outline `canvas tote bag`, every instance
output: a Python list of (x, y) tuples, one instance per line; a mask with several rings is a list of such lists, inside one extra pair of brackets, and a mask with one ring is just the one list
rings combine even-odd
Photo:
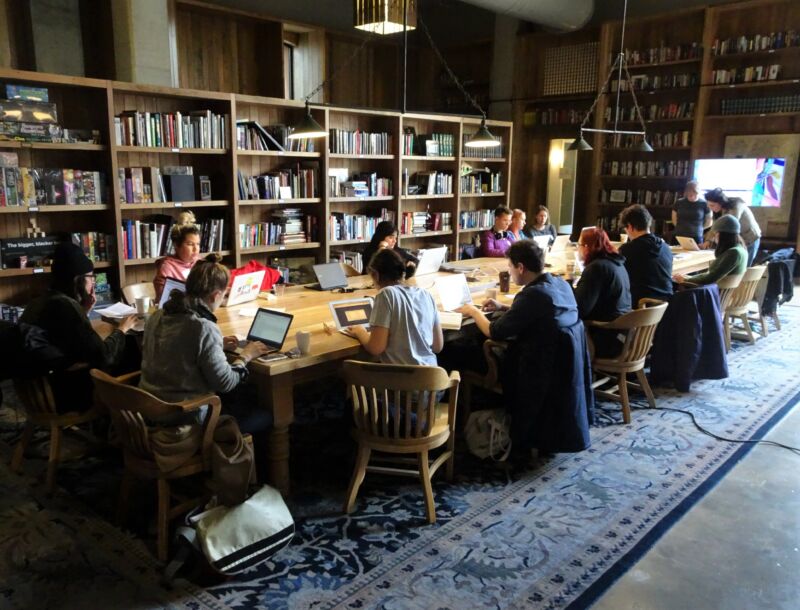
[(510, 417), (504, 408), (475, 411), (470, 414), (465, 425), (465, 437), (469, 451), (474, 455), (482, 459), (490, 458), (496, 461), (505, 461), (511, 452), (510, 425)]

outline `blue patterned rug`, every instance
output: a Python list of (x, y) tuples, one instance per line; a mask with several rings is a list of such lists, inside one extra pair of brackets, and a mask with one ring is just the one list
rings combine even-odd
[[(58, 550), (83, 577), (61, 599), (70, 599), (95, 582), (105, 585), (99, 606), (140, 606), (230, 610), (262, 608), (531, 608), (585, 608), (748, 451), (748, 446), (719, 442), (699, 433), (684, 414), (653, 410), (634, 410), (632, 425), (619, 426), (619, 407), (603, 405), (600, 425), (592, 429), (593, 448), (580, 454), (563, 454), (539, 462), (537, 468), (512, 478), (465, 455), (457, 463), (457, 482), (435, 484), (438, 523), (426, 525), (419, 486), (398, 479), (366, 478), (355, 513), (342, 517), (340, 507), (352, 463), (350, 446), (341, 443), (342, 427), (333, 425), (338, 399), (317, 401), (304, 415), (305, 422), (323, 422), (304, 442), (319, 449), (305, 456), (293, 446), (293, 470), (303, 482), (292, 504), (299, 532), (290, 547), (241, 578), (203, 590), (187, 583), (170, 593), (156, 586), (156, 565), (140, 542), (109, 525), (72, 497), (26, 500), (28, 480), (22, 482), (1, 469), (0, 551), (6, 556), (12, 542), (5, 516), (20, 510), (19, 528), (33, 549), (40, 540), (66, 538), (74, 546)], [(705, 428), (740, 440), (762, 435), (796, 403), (800, 389), (800, 309), (785, 306), (781, 311), (784, 328), (751, 346), (738, 343), (729, 357), (730, 379), (694, 383), (689, 395), (661, 389), (656, 392), (659, 405), (691, 410)], [(23, 583), (26, 572), (16, 565), (17, 577), (0, 586), (0, 607), (28, 607), (19, 592), (52, 589), (60, 580), (53, 568), (38, 571), (32, 585)], [(65, 486), (104, 514), (108, 508), (91, 500), (98, 491), (84, 491), (65, 471)]]

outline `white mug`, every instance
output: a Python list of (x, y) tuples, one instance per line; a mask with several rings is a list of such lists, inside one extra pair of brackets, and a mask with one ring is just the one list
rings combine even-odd
[(144, 316), (149, 312), (150, 306), (150, 296), (140, 296), (135, 298), (135, 305), (136, 311), (139, 316)]
[(311, 341), (311, 333), (307, 331), (298, 331), (295, 336), (296, 344), (302, 355), (306, 355), (310, 353)]
[(496, 300), (498, 296), (498, 292), (497, 288), (490, 288), (486, 289), (485, 294), (486, 299), (494, 299)]

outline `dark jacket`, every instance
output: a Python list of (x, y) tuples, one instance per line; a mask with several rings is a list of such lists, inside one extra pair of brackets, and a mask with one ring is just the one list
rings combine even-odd
[[(371, 243), (369, 243), (364, 250), (362, 257), (363, 267), (363, 274), (368, 274), (368, 266), (372, 258), (378, 250), (378, 246)], [(415, 265), (419, 263), (418, 259), (407, 250), (398, 246), (395, 246), (394, 251), (401, 256), (402, 259), (407, 263), (411, 262)]]
[(593, 422), (594, 399), (592, 390), (590, 365), (584, 331), (571, 288), (564, 280), (545, 273), (522, 289), (516, 297), (510, 309), (491, 322), (490, 335), (494, 340), (511, 340), (502, 369), (502, 382), (505, 396), (512, 415), (511, 436), (517, 450), (526, 450), (533, 447), (545, 452), (580, 451), (590, 446), (589, 424)]
[(532, 225), (522, 230), (522, 235), (529, 240), (536, 236), (550, 236), (550, 246), (555, 241), (557, 234), (555, 226), (548, 223), (541, 230), (535, 229)]
[(619, 249), (620, 253), (625, 257), (625, 265), (629, 278), (632, 305), (637, 307), (640, 298), (650, 298), (668, 301), (673, 292), (672, 276), (673, 258), (672, 252), (664, 240), (657, 236), (647, 233), (622, 245)]

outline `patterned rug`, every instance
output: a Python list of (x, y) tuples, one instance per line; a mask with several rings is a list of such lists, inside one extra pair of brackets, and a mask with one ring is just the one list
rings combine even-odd
[[(419, 486), (403, 480), (367, 477), (354, 514), (342, 517), (340, 507), (353, 459), (337, 414), (342, 401), (328, 394), (304, 411), (300, 447), (293, 447), (293, 474), (301, 483), (291, 505), (297, 521), (297, 536), (288, 548), (242, 577), (204, 590), (186, 583), (170, 592), (157, 585), (157, 565), (140, 541), (114, 528), (87, 507), (109, 515), (110, 501), (97, 501), (99, 489), (114, 498), (110, 488), (84, 470), (59, 474), (59, 482), (72, 492), (47, 499), (34, 495), (32, 479), (20, 480), (0, 466), (0, 544), (5, 578), (0, 588), (0, 608), (48, 607), (31, 601), (43, 595), (58, 607), (165, 607), (230, 610), (258, 608), (531, 608), (585, 608), (748, 451), (748, 446), (715, 441), (695, 430), (686, 414), (654, 410), (634, 410), (632, 425), (619, 426), (619, 407), (603, 404), (599, 426), (592, 428), (592, 449), (579, 454), (562, 454), (539, 462), (536, 468), (516, 476), (461, 455), (454, 484), (436, 483), (437, 524), (427, 526)], [(784, 307), (781, 311), (784, 328), (751, 346), (738, 343), (729, 357), (730, 379), (695, 383), (690, 394), (657, 389), (658, 405), (691, 410), (702, 425), (717, 433), (741, 439), (762, 435), (800, 399), (800, 308)], [(112, 484), (119, 471), (104, 475)], [(31, 557), (14, 555), (21, 546)]]

